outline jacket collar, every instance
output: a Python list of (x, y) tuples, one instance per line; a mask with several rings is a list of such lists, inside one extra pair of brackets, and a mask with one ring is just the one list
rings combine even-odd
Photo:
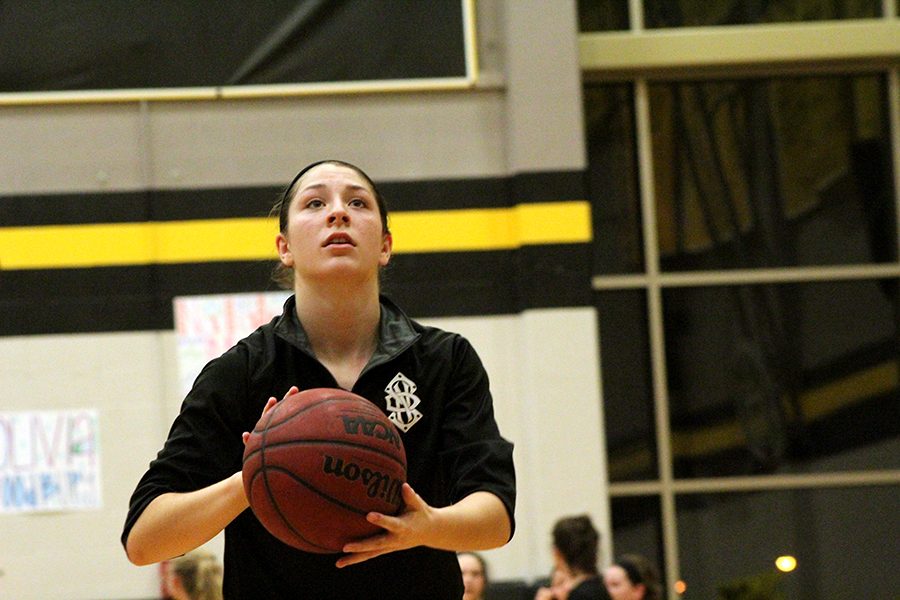
[[(380, 306), (379, 338), (377, 347), (366, 369), (393, 359), (412, 345), (420, 336), (416, 329), (412, 320), (395, 304), (385, 296), (380, 295)], [(275, 324), (275, 333), (280, 337), (312, 358), (315, 356), (307, 335), (297, 315), (295, 296), (291, 295), (285, 302), (283, 312)]]

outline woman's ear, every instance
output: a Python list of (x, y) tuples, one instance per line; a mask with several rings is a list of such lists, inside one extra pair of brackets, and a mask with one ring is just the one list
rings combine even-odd
[(283, 234), (279, 233), (276, 237), (276, 249), (279, 255), (279, 259), (283, 265), (289, 268), (293, 266), (293, 257), (287, 240)]
[(379, 263), (382, 267), (386, 266), (389, 262), (392, 255), (392, 236), (389, 232), (383, 236), (383, 241)]

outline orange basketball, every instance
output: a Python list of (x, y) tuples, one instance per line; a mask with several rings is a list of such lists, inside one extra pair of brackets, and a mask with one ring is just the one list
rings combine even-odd
[(299, 392), (282, 400), (260, 419), (249, 438), (244, 451), (242, 475), (246, 494), (253, 512), (266, 529), (286, 544), (313, 553), (340, 553), (345, 543), (384, 531), (366, 521), (366, 514), (372, 511), (394, 515), (402, 508), (401, 487), (406, 478), (406, 456), (402, 441), (396, 428), (378, 407), (361, 396), (339, 389), (318, 388)]

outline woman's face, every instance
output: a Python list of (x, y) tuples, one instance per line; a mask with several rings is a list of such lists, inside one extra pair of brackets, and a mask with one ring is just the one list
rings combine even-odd
[(604, 570), (604, 583), (610, 596), (611, 600), (642, 600), (644, 596), (644, 584), (633, 585), (625, 571), (621, 566), (613, 565)]
[(348, 276), (377, 278), (378, 269), (389, 262), (392, 248), (392, 237), (383, 231), (380, 212), (373, 190), (366, 180), (351, 168), (325, 163), (312, 168), (298, 182), (288, 210), (286, 231), (277, 235), (276, 244), (281, 261), (286, 266), (293, 269), (296, 276), (302, 279), (313, 279), (324, 276), (337, 277)]
[(465, 591), (464, 590), (463, 600), (482, 600), (485, 587), (485, 575), (480, 562), (477, 558), (469, 554), (458, 555), (459, 563), (462, 574)]

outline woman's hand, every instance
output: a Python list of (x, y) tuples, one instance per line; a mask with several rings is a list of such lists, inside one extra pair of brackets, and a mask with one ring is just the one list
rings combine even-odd
[(359, 541), (348, 543), (342, 548), (347, 554), (337, 561), (336, 566), (340, 568), (359, 563), (387, 553), (406, 549), (425, 544), (428, 540), (434, 518), (434, 509), (425, 502), (412, 488), (407, 482), (402, 485), (403, 512), (394, 517), (371, 511), (366, 517), (369, 522), (383, 528), (384, 532)]
[(534, 600), (556, 600), (551, 589), (547, 587), (540, 587), (537, 591), (534, 597)]
[(551, 598), (554, 600), (567, 600), (571, 591), (583, 580), (583, 576), (579, 577), (574, 577), (569, 573), (557, 567), (552, 575), (550, 588), (551, 592)]
[(394, 517), (375, 512), (368, 513), (367, 520), (385, 530), (368, 538), (347, 543), (342, 550), (348, 554), (337, 560), (336, 566), (340, 568), (362, 562), (383, 554), (420, 546), (453, 551), (465, 550), (484, 550), (501, 546), (510, 538), (511, 521), (501, 500), (491, 492), (477, 490), (451, 505), (437, 508), (430, 505), (412, 489), (407, 482), (402, 486), (403, 511)]
[[(260, 419), (268, 413), (278, 402), (276, 397), (271, 396), (264, 407)], [(291, 386), (284, 396), (283, 399), (284, 399), (295, 393), (299, 392), (299, 388), (296, 386)], [(245, 447), (250, 436), (250, 432), (242, 432), (242, 439)]]

